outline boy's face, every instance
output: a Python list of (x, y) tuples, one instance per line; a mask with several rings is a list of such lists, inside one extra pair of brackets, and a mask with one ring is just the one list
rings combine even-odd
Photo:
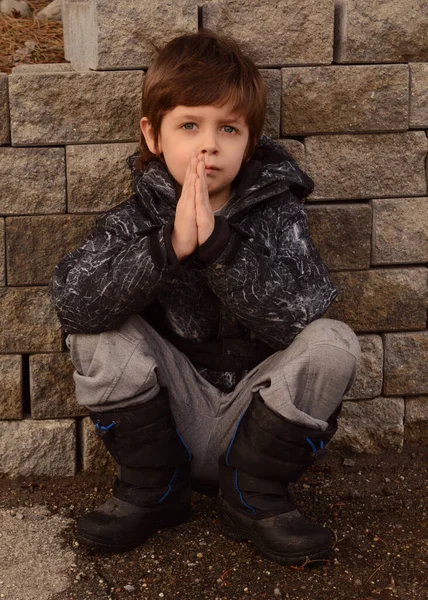
[[(168, 169), (180, 188), (183, 184), (186, 170), (193, 153), (197, 153), (198, 157), (205, 160), (208, 189), (211, 204), (215, 210), (223, 205), (229, 198), (232, 184), (242, 164), (249, 137), (249, 131), (243, 116), (232, 113), (232, 104), (228, 103), (222, 106), (205, 105), (193, 107), (183, 106), (177, 106), (163, 116), (158, 144), (158, 153), (162, 153)], [(147, 143), (151, 152), (156, 153), (151, 135), (151, 130), (147, 118), (142, 118), (141, 127)]]

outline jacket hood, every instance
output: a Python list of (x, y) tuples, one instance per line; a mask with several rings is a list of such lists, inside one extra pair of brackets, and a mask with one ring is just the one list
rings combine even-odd
[[(302, 199), (312, 192), (314, 188), (313, 180), (302, 171), (296, 162), (284, 148), (267, 136), (262, 136), (250, 160), (242, 166), (233, 184), (232, 192), (225, 216), (230, 216), (286, 191), (290, 190), (297, 198)], [(132, 172), (133, 184), (133, 190), (143, 205), (148, 209), (152, 208), (161, 218), (162, 205), (166, 203), (169, 207), (168, 214), (176, 205), (175, 182), (164, 165), (158, 160), (152, 160), (144, 170), (137, 170), (136, 165), (138, 151), (128, 158), (127, 163)]]

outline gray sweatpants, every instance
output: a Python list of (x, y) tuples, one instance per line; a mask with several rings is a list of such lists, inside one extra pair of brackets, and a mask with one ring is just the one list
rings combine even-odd
[(75, 334), (68, 336), (67, 342), (76, 371), (74, 375), (78, 402), (92, 411), (110, 410), (142, 403), (154, 397), (162, 386), (168, 389), (171, 409), (176, 421), (177, 429), (193, 454), (192, 477), (204, 480), (216, 480), (218, 476), (217, 458), (226, 450), (240, 417), (251, 401), (254, 392), (258, 391), (268, 406), (289, 420), (307, 427), (322, 430), (327, 427), (327, 420), (341, 402), (343, 396), (354, 382), (360, 349), (356, 336), (348, 326), (338, 321), (327, 319), (315, 320), (297, 336), (287, 349), (275, 353), (247, 374), (229, 394), (220, 391), (201, 376), (186, 356), (161, 336), (139, 316), (133, 316), (117, 330), (96, 334)]

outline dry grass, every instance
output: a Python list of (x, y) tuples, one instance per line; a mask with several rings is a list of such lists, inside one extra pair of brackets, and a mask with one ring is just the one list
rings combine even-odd
[[(54, 63), (65, 62), (63, 43), (63, 28), (61, 22), (39, 21), (32, 16), (24, 18), (16, 17), (10, 17), (0, 13), (0, 72), (10, 73), (13, 67), (19, 64)], [(33, 11), (33, 15), (49, 4), (51, 0), (26, 0)]]

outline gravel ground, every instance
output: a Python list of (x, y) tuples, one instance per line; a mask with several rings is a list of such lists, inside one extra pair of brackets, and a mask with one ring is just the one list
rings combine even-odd
[[(304, 569), (280, 566), (261, 556), (252, 545), (229, 541), (219, 531), (216, 512), (216, 499), (193, 493), (193, 519), (174, 530), (163, 530), (138, 549), (119, 555), (103, 555), (79, 546), (75, 538), (75, 523), (78, 516), (101, 503), (110, 493), (112, 474), (101, 476), (83, 474), (59, 480), (0, 479), (0, 508), (14, 524), (10, 533), (20, 550), (21, 559), (15, 571), (16, 580), (12, 582), (10, 568), (5, 581), (4, 558), (0, 553), (0, 597), (9, 600), (45, 599), (54, 600), (118, 599), (147, 600), (248, 600), (279, 600), (359, 600), (395, 598), (401, 600), (428, 600), (427, 478), (428, 448), (410, 447), (400, 455), (329, 457), (325, 463), (312, 469), (293, 489), (294, 498), (304, 514), (330, 527), (337, 538), (331, 560), (307, 565)], [(32, 518), (32, 543), (27, 546), (27, 558), (18, 537), (29, 535), (25, 523)], [(40, 510), (46, 511), (38, 521), (25, 511)], [(42, 556), (38, 574), (34, 567), (34, 552)], [(3, 526), (1, 544), (5, 554), (7, 532)], [(56, 576), (60, 578), (60, 588), (51, 587)], [(33, 587), (33, 596), (28, 595), (29, 581)], [(38, 522), (39, 543), (35, 539)], [(51, 568), (56, 560), (56, 570)]]

